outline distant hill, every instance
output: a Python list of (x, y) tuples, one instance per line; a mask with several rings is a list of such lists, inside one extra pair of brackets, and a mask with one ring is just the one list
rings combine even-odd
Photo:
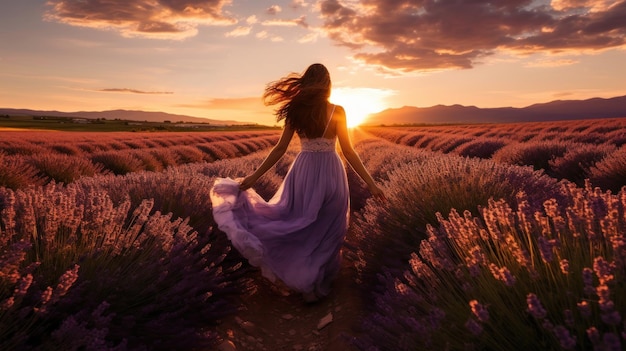
[(159, 122), (170, 121), (173, 123), (181, 121), (188, 123), (207, 123), (217, 125), (254, 125), (257, 123), (226, 120), (219, 120), (160, 112), (152, 112), (133, 110), (121, 110), (95, 111), (66, 112), (54, 111), (46, 111), (23, 109), (0, 108), (0, 115), (25, 116), (39, 116), (62, 117), (69, 117), (93, 119), (104, 118), (108, 120), (118, 119), (123, 120), (138, 121)]
[(595, 98), (584, 100), (559, 100), (540, 104), (536, 104), (522, 108), (505, 107), (497, 108), (480, 108), (473, 106), (451, 105), (453, 106), (439, 105), (423, 108), (409, 106), (389, 109), (370, 115), (366, 124), (370, 125), (419, 124), (484, 123), (531, 122), (550, 121), (626, 117), (626, 95), (607, 99)]

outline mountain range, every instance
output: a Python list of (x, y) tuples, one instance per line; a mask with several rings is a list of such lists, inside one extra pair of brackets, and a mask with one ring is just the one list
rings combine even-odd
[(370, 115), (365, 125), (392, 125), (415, 124), (488, 123), (531, 122), (607, 118), (626, 117), (626, 96), (605, 99), (601, 98), (593, 98), (585, 100), (559, 100), (546, 103), (536, 104), (521, 108), (508, 107), (492, 108), (480, 108), (473, 106), (451, 105), (452, 106), (440, 105), (424, 108), (409, 106), (387, 109), (375, 114)]
[[(488, 108), (481, 108), (474, 106), (452, 105), (438, 105), (430, 107), (422, 107), (406, 106), (399, 108), (392, 108), (370, 115), (365, 125), (442, 124), (531, 122), (626, 117), (626, 96), (609, 98), (593, 98), (585, 100), (558, 100), (546, 103), (536, 104), (521, 108), (510, 107)], [(89, 111), (73, 112), (45, 111), (21, 109), (0, 108), (0, 115), (11, 115), (69, 117), (95, 119), (99, 118), (138, 121), (159, 122), (170, 121), (174, 123), (180, 121), (188, 123), (207, 123), (217, 125), (254, 125), (258, 123), (229, 120), (221, 120), (158, 112), (129, 110)]]

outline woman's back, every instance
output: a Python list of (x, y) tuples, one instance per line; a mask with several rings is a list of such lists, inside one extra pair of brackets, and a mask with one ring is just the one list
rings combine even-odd
[(336, 127), (333, 122), (333, 118), (336, 105), (327, 103), (325, 116), (319, 116), (324, 127), (321, 131), (313, 131), (307, 130), (299, 131), (298, 134), (301, 139), (312, 139), (323, 138), (335, 140), (336, 136)]

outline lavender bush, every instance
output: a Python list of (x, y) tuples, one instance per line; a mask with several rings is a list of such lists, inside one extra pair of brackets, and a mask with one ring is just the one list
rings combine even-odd
[(381, 181), (388, 181), (390, 172), (397, 168), (412, 162), (417, 163), (425, 161), (430, 158), (437, 157), (438, 154), (425, 150), (401, 145), (397, 145), (379, 138), (372, 138), (371, 135), (364, 133), (359, 133), (354, 136), (354, 148), (359, 154), (363, 162), (374, 179)]
[(609, 154), (603, 159), (590, 168), (589, 175), (590, 180), (595, 184), (606, 190), (610, 190), (616, 193), (624, 186), (626, 186), (626, 146), (622, 146), (621, 148)]
[(154, 172), (159, 172), (166, 168), (156, 155), (146, 150), (136, 149), (138, 150), (128, 150), (127, 152), (136, 158), (141, 161), (143, 170)]
[(361, 350), (620, 350), (626, 345), (624, 315), (626, 308), (626, 275), (626, 190), (614, 195), (594, 189), (588, 183), (584, 189), (568, 183), (561, 185), (568, 206), (547, 197), (542, 210), (533, 212), (532, 200), (522, 193), (517, 198), (517, 210), (512, 209), (505, 200), (491, 201), (482, 209), (480, 219), (465, 210), (462, 215), (453, 210), (447, 220), (440, 216), (438, 229), (429, 225), (428, 236), (413, 253), (403, 273), (386, 272), (380, 275), (380, 284), (371, 312), (362, 322), (362, 332), (351, 340)]
[(4, 187), (12, 189), (16, 189), (32, 185), (42, 184), (45, 180), (39, 176), (37, 170), (31, 165), (25, 162), (21, 157), (13, 156), (7, 156), (4, 152), (0, 151), (0, 187)]
[(51, 154), (44, 154), (34, 155), (28, 159), (29, 161), (42, 177), (58, 182), (65, 183), (70, 183), (83, 176), (91, 177), (97, 174), (104, 173), (102, 165), (94, 165), (89, 159), (79, 156), (71, 156), (64, 154)]
[(179, 146), (175, 146), (168, 149), (172, 150), (176, 154), (180, 164), (196, 163), (201, 162), (205, 160), (205, 156), (202, 151), (200, 151), (197, 147), (185, 145), (181, 145)]
[(493, 154), (492, 158), (496, 161), (516, 165), (524, 165), (533, 166), (535, 170), (543, 169), (546, 173), (551, 174), (550, 161), (556, 158), (563, 156), (567, 150), (570, 144), (559, 140), (544, 140), (540, 141), (521, 143), (516, 143), (505, 146)]
[[(374, 179), (379, 182), (387, 181), (391, 171), (408, 163), (424, 161), (430, 157), (434, 157), (435, 154), (426, 150), (398, 145), (376, 138), (375, 140), (366, 134), (356, 135), (354, 146), (355, 150), (359, 153), (363, 162)], [(366, 205), (366, 201), (370, 195), (365, 184), (354, 170), (347, 166), (347, 173), (350, 190), (350, 202), (352, 211), (359, 211)]]
[(479, 158), (488, 159), (492, 157), (494, 153), (504, 147), (508, 143), (503, 139), (489, 138), (483, 137), (485, 138), (477, 138), (473, 140), (460, 145), (455, 149), (454, 148), (454, 153), (464, 157), (475, 157)]
[(409, 163), (396, 169), (389, 174), (389, 181), (385, 183), (384, 188), (388, 200), (384, 205), (370, 199), (362, 212), (355, 215), (353, 227), (347, 242), (356, 249), (361, 280), (370, 284), (383, 265), (393, 270), (400, 269), (411, 253), (427, 235), (427, 225), (435, 225), (437, 221), (436, 212), (447, 213), (453, 208), (462, 208), (475, 209), (479, 206), (486, 206), (490, 198), (502, 198), (512, 201), (518, 192), (525, 191), (534, 200), (548, 196), (559, 198), (559, 188), (556, 180), (528, 167), (512, 166), (488, 160), (462, 158), (457, 156), (439, 154), (422, 162)]
[(143, 166), (142, 161), (130, 153), (123, 151), (106, 151), (92, 154), (90, 158), (93, 163), (101, 165), (105, 169), (112, 172), (117, 175), (121, 175), (142, 170)]
[[(203, 164), (173, 167), (159, 173), (145, 172), (137, 172), (115, 177), (109, 176), (103, 176), (83, 179), (76, 185), (91, 192), (105, 192), (115, 205), (129, 200), (132, 208), (138, 206), (145, 199), (151, 198), (154, 202), (154, 210), (163, 213), (170, 213), (176, 218), (189, 218), (190, 225), (197, 231), (202, 234), (209, 230), (214, 223), (212, 219), (209, 192), (215, 178), (202, 175)], [(229, 162), (237, 163), (235, 159)]]
[(439, 151), (445, 153), (449, 153), (468, 142), (472, 142), (475, 138), (468, 136), (463, 136), (450, 135), (446, 136), (442, 136), (439, 141), (435, 143), (429, 148), (434, 151)]
[(219, 339), (212, 327), (224, 316), (235, 311), (233, 299), (247, 289), (247, 281), (243, 277), (240, 263), (228, 258), (230, 247), (223, 236), (209, 230), (199, 236), (187, 220), (177, 219), (154, 210), (155, 200), (144, 200), (134, 207), (128, 198), (115, 205), (103, 187), (88, 186), (79, 182), (64, 186), (52, 184), (15, 191), (0, 187), (0, 349), (38, 350), (57, 349), (77, 350), (82, 349), (157, 350), (186, 349), (211, 349)]
[(79, 148), (74, 145), (70, 144), (60, 143), (62, 144), (51, 144), (50, 149), (58, 153), (75, 156), (81, 154), (82, 152)]
[[(161, 147), (157, 147), (149, 150), (150, 151), (143, 151), (148, 153), (159, 161), (162, 166), (162, 170), (169, 167), (179, 165), (178, 155), (168, 148)], [(137, 156), (140, 158), (142, 156)]]
[(615, 146), (608, 144), (595, 145), (585, 144), (576, 144), (570, 146), (567, 152), (561, 157), (549, 161), (549, 166), (552, 176), (558, 179), (567, 179), (575, 183), (580, 186), (583, 186), (585, 180), (588, 176), (590, 168), (607, 155), (615, 151)]

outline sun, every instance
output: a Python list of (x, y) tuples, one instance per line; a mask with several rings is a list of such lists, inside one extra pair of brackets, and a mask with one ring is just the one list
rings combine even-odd
[(347, 120), (347, 124), (349, 128), (354, 128), (366, 122), (369, 115), (380, 111), (388, 107), (384, 102), (384, 98), (392, 94), (387, 90), (371, 88), (356, 88), (340, 87), (333, 89), (329, 100), (333, 103), (343, 106), (346, 112)]

